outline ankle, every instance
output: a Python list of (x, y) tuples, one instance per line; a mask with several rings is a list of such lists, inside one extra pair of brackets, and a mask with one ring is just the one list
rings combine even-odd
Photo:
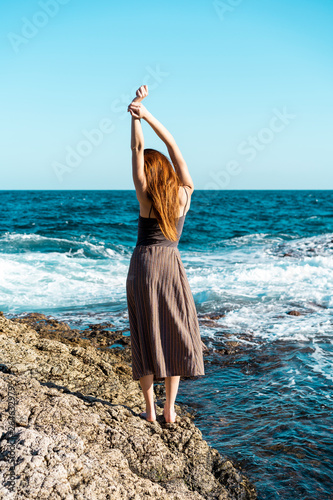
[(165, 404), (164, 409), (164, 411), (170, 413), (174, 413), (175, 411), (174, 405), (170, 406), (169, 406)]
[(155, 409), (155, 404), (154, 403), (150, 406), (146, 404), (146, 409), (150, 409), (150, 411), (154, 411)]

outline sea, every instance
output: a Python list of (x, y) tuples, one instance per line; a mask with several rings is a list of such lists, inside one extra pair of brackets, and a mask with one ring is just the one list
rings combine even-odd
[[(255, 485), (260, 499), (333, 500), (333, 191), (326, 190), (195, 190), (178, 247), (195, 301), (202, 339), (211, 350), (205, 358), (205, 378), (181, 380), (176, 401), (195, 409), (195, 422), (206, 441), (224, 456), (232, 460)], [(111, 320), (121, 328), (129, 328), (125, 283), (131, 255), (136, 244), (139, 206), (134, 190), (84, 191), (36, 191), (0, 191), (0, 308), (7, 317), (34, 312), (46, 314), (83, 330), (90, 324)]]

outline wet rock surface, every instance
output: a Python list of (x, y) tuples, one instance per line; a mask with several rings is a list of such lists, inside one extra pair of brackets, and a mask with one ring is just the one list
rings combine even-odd
[(286, 313), (289, 315), (294, 316), (301, 316), (302, 313), (300, 311), (294, 310), (292, 310)]
[[(203, 440), (201, 432), (194, 424), (193, 412), (187, 407), (176, 404), (177, 420), (173, 425), (165, 423), (163, 415), (164, 383), (155, 383), (154, 388), (157, 407), (157, 422), (148, 422), (138, 416), (145, 408), (145, 403), (139, 382), (132, 379), (131, 365), (130, 338), (125, 331), (118, 330), (110, 323), (91, 325), (84, 332), (72, 329), (66, 324), (40, 314), (31, 314), (10, 321), (0, 314), (0, 490), (0, 498), (17, 499), (35, 498), (70, 499), (203, 499), (257, 499), (255, 488), (238, 468)], [(16, 464), (15, 493), (11, 492), (6, 480), (10, 465), (10, 452), (15, 446)], [(8, 391), (9, 386), (15, 397), (15, 430), (9, 432)]]

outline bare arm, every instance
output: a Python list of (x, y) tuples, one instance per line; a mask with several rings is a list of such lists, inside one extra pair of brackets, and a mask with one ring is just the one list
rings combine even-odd
[[(139, 202), (145, 201), (146, 197), (145, 192), (147, 188), (147, 183), (144, 168), (144, 139), (141, 122), (140, 118), (131, 113), (132, 117), (131, 122), (131, 139), (132, 161), (132, 171), (133, 181), (135, 186), (137, 198)], [(141, 87), (137, 92), (137, 97), (131, 102), (141, 102), (145, 95), (146, 91), (143, 87)]]
[(152, 127), (155, 132), (159, 137), (165, 144), (167, 146), (168, 152), (178, 175), (184, 185), (190, 187), (193, 193), (194, 187), (193, 182), (191, 177), (186, 163), (175, 140), (168, 130), (148, 111), (146, 110), (143, 117), (148, 124)]
[(131, 138), (132, 160), (132, 174), (138, 200), (141, 201), (145, 199), (145, 193), (147, 186), (146, 178), (144, 170), (144, 140), (142, 128), (140, 119), (132, 117), (131, 126)]
[(129, 109), (133, 115), (139, 118), (143, 118), (153, 129), (158, 136), (166, 145), (171, 159), (175, 169), (180, 179), (184, 186), (188, 186), (193, 193), (194, 187), (193, 182), (186, 163), (175, 140), (171, 134), (140, 102), (133, 102), (129, 105)]

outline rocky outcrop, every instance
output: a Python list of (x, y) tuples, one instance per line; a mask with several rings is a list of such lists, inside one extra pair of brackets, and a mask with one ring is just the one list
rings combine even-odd
[[(125, 349), (111, 349), (82, 338), (66, 325), (38, 315), (30, 315), (14, 322), (0, 315), (0, 498), (13, 499), (108, 499), (112, 500), (153, 498), (158, 499), (256, 499), (255, 488), (242, 473), (203, 440), (201, 432), (194, 424), (192, 412), (176, 404), (178, 416), (175, 424), (165, 424), (162, 414), (163, 400), (162, 384), (156, 384), (157, 422), (148, 422), (138, 416), (146, 408), (139, 382), (132, 379), (128, 344)], [(16, 458), (15, 477), (15, 492), (10, 491), (8, 479), (14, 449)], [(14, 410), (9, 411), (9, 389)], [(10, 431), (10, 418), (15, 420), (15, 429)], [(105, 335), (109, 338), (111, 334), (109, 329)]]

